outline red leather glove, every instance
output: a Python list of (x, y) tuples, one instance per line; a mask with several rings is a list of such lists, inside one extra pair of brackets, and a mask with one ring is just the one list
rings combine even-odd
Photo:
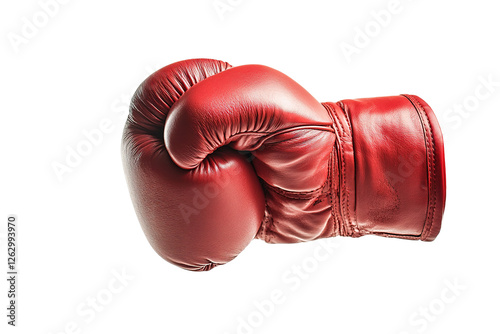
[(430, 107), (418, 97), (409, 95), (349, 100), (321, 104), (289, 77), (269, 67), (254, 65), (233, 67), (224, 62), (206, 59), (193, 59), (172, 64), (154, 73), (141, 84), (133, 97), (123, 136), (123, 159), (127, 180), (137, 215), (148, 240), (159, 255), (168, 261), (189, 270), (207, 270), (234, 259), (254, 237), (272, 243), (291, 243), (336, 236), (358, 237), (367, 234), (432, 241), (439, 233), (445, 200), (445, 171), (442, 135), (436, 118)]

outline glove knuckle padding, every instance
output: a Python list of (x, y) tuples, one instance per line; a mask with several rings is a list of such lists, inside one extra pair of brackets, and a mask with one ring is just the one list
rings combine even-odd
[[(226, 145), (241, 151), (252, 151), (255, 158), (253, 164), (260, 178), (269, 184), (292, 191), (308, 191), (320, 187), (327, 179), (327, 168), (317, 169), (319, 165), (323, 166), (333, 146), (334, 136), (328, 112), (303, 88), (287, 76), (271, 68), (259, 65), (247, 65), (233, 68), (201, 82), (186, 93), (173, 107), (165, 128), (165, 142), (173, 160), (183, 168), (194, 168), (208, 155), (217, 149)], [(183, 135), (188, 131), (192, 134), (188, 136)]]
[(327, 110), (303, 88), (287, 76), (271, 68), (259, 65), (248, 65), (233, 68), (207, 79), (191, 89), (173, 106), (165, 127), (165, 142), (173, 160), (183, 168), (195, 168), (208, 156), (221, 147), (228, 146), (237, 150), (252, 152), (253, 158), (252, 163), (262, 183), (266, 196), (266, 218), (258, 237), (270, 242), (297, 242), (332, 235), (331, 206), (326, 190), (330, 175), (329, 165), (334, 150), (335, 136), (331, 118)]
[(134, 95), (129, 116), (123, 136), (123, 148), (124, 166), (131, 195), (141, 225), (149, 241), (158, 254), (171, 262), (190, 270), (207, 270), (220, 263), (226, 263), (242, 251), (257, 233), (264, 213), (264, 202), (262, 189), (251, 165), (243, 155), (231, 150), (221, 150), (211, 155), (195, 168), (188, 170), (180, 168), (172, 160), (163, 142), (163, 129), (172, 105), (194, 85), (212, 75), (222, 72), (230, 66), (226, 63), (208, 60), (193, 60), (173, 64), (155, 73), (142, 84)]

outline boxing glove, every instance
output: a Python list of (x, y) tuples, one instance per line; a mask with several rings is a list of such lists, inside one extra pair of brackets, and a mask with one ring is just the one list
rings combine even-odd
[(146, 79), (134, 94), (123, 134), (122, 151), (125, 173), (135, 210), (147, 239), (159, 255), (168, 261), (188, 270), (208, 270), (232, 260), (255, 238), (271, 243), (293, 243), (329, 237), (374, 235), (431, 241), (439, 234), (445, 201), (445, 167), (442, 135), (436, 118), (430, 107), (422, 99), (411, 95), (345, 100), (335, 103), (319, 103), (303, 88), (287, 76), (266, 66), (252, 65), (233, 67), (224, 62), (206, 59), (193, 59), (172, 64), (161, 69)]

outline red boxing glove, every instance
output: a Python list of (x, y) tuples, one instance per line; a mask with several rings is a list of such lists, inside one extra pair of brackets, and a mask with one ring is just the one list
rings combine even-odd
[(255, 237), (271, 243), (292, 243), (336, 236), (358, 237), (367, 234), (431, 241), (439, 234), (445, 201), (445, 167), (442, 135), (436, 118), (430, 107), (418, 97), (409, 95), (360, 99), (321, 104), (289, 77), (271, 68), (259, 65), (232, 67), (228, 63), (207, 59), (195, 59), (176, 63), (159, 70), (144, 81), (134, 95), (123, 136), (123, 156), (125, 172), (135, 209), (147, 238), (158, 254), (168, 261), (189, 270), (207, 270), (234, 259)]

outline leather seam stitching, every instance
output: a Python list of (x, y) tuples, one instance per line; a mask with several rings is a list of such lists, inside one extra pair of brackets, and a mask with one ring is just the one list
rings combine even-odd
[[(267, 188), (266, 189), (270, 190), (280, 195), (282, 195), (288, 198), (295, 199), (309, 199), (314, 197), (317, 193), (320, 194), (328, 181), (326, 181), (319, 187), (313, 190), (309, 191), (301, 192), (297, 192), (289, 191), (277, 188), (269, 184), (263, 180), (262, 181), (263, 185)], [(310, 197), (302, 197), (299, 195), (303, 195), (308, 196), (310, 195)]]
[(434, 137), (428, 116), (423, 107), (417, 99), (415, 101), (421, 109), (423, 114), (424, 114), (427, 121), (426, 125), (430, 134), (431, 154), (432, 159), (431, 162), (431, 171), (432, 171), (431, 175), (430, 183), (432, 195), (431, 206), (432, 204), (432, 210), (430, 214), (430, 224), (427, 231), (422, 231), (423, 237), (427, 237), (428, 234), (432, 229), (434, 222), (436, 206), (436, 195), (435, 178), (436, 180), (435, 172), (436, 168), (435, 167), (435, 148)]
[[(347, 190), (345, 176), (345, 164), (344, 151), (342, 139), (345, 133), (343, 126), (335, 112), (333, 109), (331, 112), (336, 121), (332, 121), (332, 125), (336, 130), (336, 132), (340, 132), (339, 131), (339, 125), (342, 130), (342, 136), (338, 136), (337, 140), (341, 152), (341, 156), (342, 180), (342, 191), (347, 195), (342, 197), (342, 205), (343, 209), (346, 214), (347, 222), (350, 229), (354, 228), (352, 222), (350, 218), (349, 203), (349, 191)], [(338, 121), (338, 126), (336, 125)], [(348, 231), (351, 232), (353, 231)], [(337, 104), (341, 108), (341, 107)]]
[(424, 129), (426, 141), (429, 147), (427, 150), (427, 154), (429, 161), (428, 171), (429, 179), (429, 193), (431, 194), (431, 198), (428, 209), (428, 212), (426, 216), (426, 221), (429, 222), (427, 229), (425, 225), (421, 233), (421, 238), (425, 239), (432, 229), (434, 222), (436, 206), (437, 196), (436, 192), (437, 190), (435, 186), (435, 169), (435, 148), (434, 137), (428, 116), (423, 106), (418, 101), (414, 99), (410, 96), (404, 95), (406, 97), (415, 105), (418, 105), (417, 111), (419, 115), (424, 114), (427, 122), (421, 121)]
[[(335, 138), (335, 142), (333, 143), (328, 164), (328, 170), (329, 190), (328, 197), (330, 202), (330, 206), (331, 214), (334, 220), (334, 227), (331, 236), (341, 235), (342, 226), (341, 222), (341, 218), (337, 214), (337, 200), (334, 201), (334, 180), (333, 182), (334, 173), (331, 171), (334, 165), (335, 151), (336, 153), (335, 147), (337, 140), (337, 135)], [(324, 106), (327, 111), (329, 117), (330, 117), (332, 124), (332, 128), (335, 128), (335, 121), (332, 116), (333, 111), (330, 110), (330, 106), (324, 104)]]
[[(330, 237), (334, 236), (341, 235), (341, 226), (342, 226), (338, 211), (337, 200), (334, 200), (334, 182), (333, 180), (336, 169), (336, 165), (334, 163), (334, 159), (336, 156), (336, 147), (334, 142), (329, 156), (328, 167), (328, 182), (329, 180), (328, 189), (328, 197), (330, 204), (331, 215), (333, 219), (334, 223), (333, 231), (331, 232)], [(331, 118), (330, 112), (329, 117)], [(334, 122), (332, 118), (332, 123)]]
[(338, 217), (337, 216), (335, 205), (333, 198), (333, 177), (334, 171), (332, 171), (333, 165), (333, 159), (335, 151), (335, 144), (333, 144), (328, 163), (328, 182), (329, 180), (328, 189), (329, 189), (328, 194), (328, 198), (330, 203), (330, 207), (333, 220), (334, 220), (334, 227), (332, 232), (330, 236), (335, 236), (339, 234), (340, 233), (336, 232), (340, 230), (340, 221)]

